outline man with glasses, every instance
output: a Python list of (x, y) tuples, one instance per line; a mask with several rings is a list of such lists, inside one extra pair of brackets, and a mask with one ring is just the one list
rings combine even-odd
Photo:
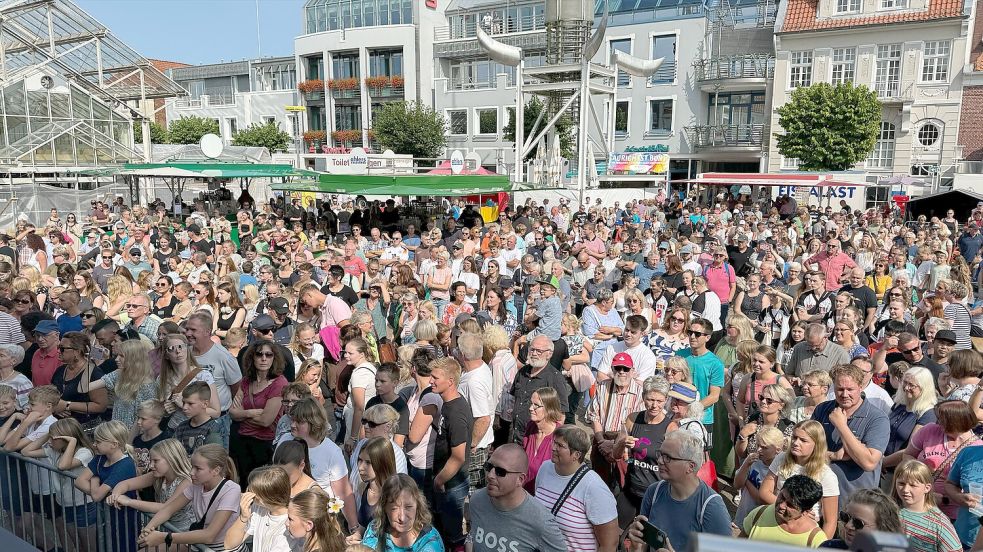
[[(616, 499), (603, 479), (586, 465), (586, 458), (591, 442), (587, 431), (575, 425), (566, 425), (555, 429), (553, 436), (553, 446), (551, 459), (543, 463), (537, 475), (535, 497), (543, 506), (554, 512), (568, 550), (585, 551), (603, 551), (616, 550), (619, 533)], [(572, 487), (571, 491), (564, 492), (569, 483)]]
[(498, 552), (502, 550), (556, 552), (565, 552), (567, 548), (556, 519), (545, 506), (529, 495), (523, 486), (528, 476), (528, 459), (523, 449), (516, 444), (506, 444), (497, 448), (483, 467), (487, 481), (487, 488), (476, 491), (470, 498), (470, 526), (467, 541), (475, 552)]
[(773, 505), (760, 506), (748, 513), (744, 520), (741, 536), (752, 540), (815, 548), (828, 538), (818, 525), (815, 518), (811, 515), (811, 510), (823, 498), (823, 489), (819, 483), (806, 475), (798, 474), (790, 477), (786, 480)]
[(809, 266), (814, 264), (819, 266), (820, 271), (824, 272), (826, 279), (826, 291), (832, 291), (838, 290), (841, 286), (841, 281), (843, 276), (847, 269), (854, 269), (858, 266), (850, 256), (842, 252), (840, 240), (832, 239), (827, 244), (825, 251), (819, 253), (806, 260), (803, 264)]
[(730, 305), (736, 295), (736, 281), (737, 267), (726, 262), (728, 255), (726, 249), (719, 247), (713, 251), (713, 262), (706, 269), (703, 275), (708, 289), (717, 295), (720, 302), (720, 321), (726, 320)]
[(126, 313), (130, 320), (126, 327), (133, 329), (156, 345), (158, 337), (158, 330), (163, 321), (158, 317), (151, 313), (151, 307), (152, 303), (146, 292), (132, 295), (125, 305)]
[[(874, 367), (878, 373), (886, 373), (889, 365), (894, 362), (903, 360), (913, 367), (918, 366), (927, 368), (931, 373), (938, 389), (939, 376), (947, 371), (945, 366), (938, 363), (924, 354), (921, 341), (914, 333), (905, 332), (895, 337), (889, 337), (885, 339), (885, 346), (879, 349), (873, 358)], [(897, 353), (889, 353), (892, 349), (897, 349)]]
[(713, 326), (711, 322), (702, 318), (698, 318), (690, 322), (690, 329), (688, 333), (689, 347), (678, 352), (678, 356), (683, 357), (690, 369), (693, 384), (697, 387), (701, 401), (705, 408), (702, 422), (708, 429), (712, 426), (714, 405), (718, 402), (723, 385), (725, 372), (723, 362), (713, 353), (708, 350), (707, 345), (713, 332)]
[(615, 359), (623, 354), (631, 358), (634, 371), (634, 377), (639, 383), (656, 374), (656, 358), (653, 352), (643, 341), (649, 326), (648, 322), (642, 315), (629, 315), (626, 320), (622, 341), (618, 341), (606, 348), (603, 354), (601, 362), (597, 367), (597, 378), (599, 382), (604, 382), (613, 378), (617, 379), (617, 373), (613, 370)]
[(514, 399), (513, 418), (511, 433), (511, 442), (520, 443), (524, 435), (526, 426), (530, 419), (530, 407), (533, 393), (543, 387), (551, 387), (557, 391), (562, 412), (566, 413), (570, 410), (569, 399), (570, 390), (565, 378), (556, 367), (550, 364), (550, 360), (554, 352), (554, 342), (542, 334), (533, 338), (527, 350), (526, 364), (521, 367), (516, 374), (510, 392)]
[(850, 363), (850, 355), (843, 347), (829, 340), (826, 325), (818, 323), (810, 323), (806, 329), (806, 339), (793, 347), (791, 356), (785, 369), (785, 375), (795, 384), (806, 373), (816, 370), (822, 370), (828, 372), (835, 366)]

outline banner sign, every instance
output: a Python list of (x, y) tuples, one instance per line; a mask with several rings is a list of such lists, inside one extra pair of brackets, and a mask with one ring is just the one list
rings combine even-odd
[(608, 174), (635, 175), (654, 174), (664, 175), (669, 170), (669, 155), (664, 153), (644, 152), (621, 152), (621, 153), (610, 153), (607, 169)]

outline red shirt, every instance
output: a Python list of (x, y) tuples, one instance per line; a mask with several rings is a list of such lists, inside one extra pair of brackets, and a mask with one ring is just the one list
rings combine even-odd
[(352, 259), (343, 259), (343, 267), (346, 273), (356, 277), (359, 277), (367, 271), (366, 263), (358, 256), (353, 256)]
[(825, 275), (826, 279), (825, 283), (826, 287), (826, 291), (832, 291), (840, 289), (841, 285), (840, 279), (843, 273), (845, 268), (857, 268), (856, 264), (850, 256), (841, 252), (832, 257), (824, 251), (815, 255), (802, 263), (806, 265), (818, 264), (821, 270)]
[(64, 363), (60, 360), (57, 347), (53, 347), (50, 351), (46, 352), (42, 349), (37, 350), (31, 360), (32, 374), (32, 381), (35, 387), (51, 384), (54, 372)]
[[(273, 380), (265, 389), (254, 395), (249, 390), (250, 382), (244, 377), (241, 382), (242, 398), (242, 409), (263, 409), (269, 400), (281, 397), (283, 388), (289, 384), (284, 376), (280, 375)], [(270, 426), (266, 427), (261, 426), (252, 421), (244, 421), (240, 424), (239, 431), (240, 435), (253, 437), (262, 440), (272, 442), (277, 424), (282, 413), (277, 414)]]

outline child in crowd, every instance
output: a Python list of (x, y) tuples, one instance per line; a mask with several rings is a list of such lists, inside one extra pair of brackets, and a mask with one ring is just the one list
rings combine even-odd
[(915, 460), (910, 460), (901, 464), (895, 471), (893, 480), (894, 496), (901, 507), (900, 514), (904, 532), (907, 537), (913, 552), (960, 552), (962, 548), (959, 538), (950, 520), (936, 505), (933, 490), (934, 479), (932, 470), (922, 462)]
[[(74, 479), (78, 477), (93, 458), (93, 447), (78, 421), (73, 418), (64, 418), (52, 424), (47, 435), (29, 445), (21, 452), (26, 456), (36, 458), (45, 458), (57, 469), (70, 474), (74, 477), (57, 477), (58, 487), (55, 491), (55, 499), (59, 507), (55, 511), (55, 518), (63, 518), (63, 522), (55, 524), (63, 548), (68, 551), (93, 549), (95, 545), (95, 527), (97, 519), (96, 506), (94, 502), (87, 502), (85, 495), (75, 488)], [(67, 525), (75, 526), (70, 532)], [(78, 541), (79, 547), (74, 546)]]
[[(26, 472), (21, 465), (8, 462), (0, 462), (0, 525), (7, 527), (12, 527), (13, 518), (21, 516), (23, 510), (22, 497), (27, 486)], [(0, 448), (2, 448), (7, 435), (12, 428), (21, 423), (16, 418), (10, 424), (6, 424), (15, 414), (20, 413), (16, 389), (7, 385), (0, 385)]]
[(762, 427), (757, 434), (757, 450), (749, 454), (744, 460), (734, 478), (734, 487), (741, 489), (740, 500), (735, 516), (734, 523), (738, 528), (743, 527), (744, 516), (762, 503), (759, 494), (761, 484), (769, 471), (769, 467), (779, 452), (783, 452), (786, 448), (786, 441), (783, 433), (775, 427)]
[(293, 539), (287, 529), (288, 507), (290, 499), (291, 484), (286, 470), (280, 466), (264, 466), (253, 470), (249, 477), (247, 491), (241, 495), (239, 513), (225, 537), (225, 549), (235, 551), (250, 541), (253, 550), (275, 552), (291, 552)]
[[(176, 439), (166, 439), (155, 444), (150, 451), (150, 468), (148, 472), (131, 479), (121, 482), (114, 487), (112, 493), (107, 499), (107, 504), (117, 507), (127, 507), (153, 514), (159, 512), (171, 497), (184, 492), (191, 484), (191, 464), (184, 448)], [(188, 531), (192, 520), (192, 513), (190, 504), (179, 510), (167, 521), (179, 531)], [(133, 499), (128, 496), (133, 490), (151, 489), (152, 500)]]
[(287, 527), (292, 537), (296, 539), (304, 539), (303, 548), (296, 548), (303, 552), (341, 552), (345, 550), (344, 539), (336, 515), (330, 512), (328, 507), (330, 499), (326, 493), (319, 487), (314, 487), (300, 493), (292, 498), (289, 505)]
[(166, 413), (163, 402), (156, 400), (148, 400), (140, 404), (137, 410), (136, 428), (137, 432), (132, 441), (134, 452), (134, 460), (136, 461), (139, 473), (146, 473), (150, 468), (150, 449), (157, 443), (169, 438), (169, 432), (161, 429), (162, 421)]
[(291, 484), (291, 496), (295, 496), (305, 490), (319, 486), (311, 475), (310, 462), (307, 443), (303, 440), (293, 439), (282, 443), (276, 448), (272, 460), (272, 464), (281, 466), (287, 471)]
[(188, 419), (178, 425), (172, 436), (183, 445), (189, 456), (200, 446), (211, 443), (222, 445), (221, 427), (218, 419), (211, 418), (207, 412), (212, 394), (209, 385), (204, 382), (192, 382), (182, 392), (183, 403), (182, 410)]
[(19, 411), (20, 407), (17, 398), (17, 392), (13, 387), (6, 385), (0, 385), (0, 427), (2, 427), (13, 414)]
[[(132, 448), (129, 444), (129, 430), (122, 422), (114, 420), (100, 424), (94, 431), (94, 447), (98, 454), (88, 465), (76, 479), (75, 486), (98, 503), (105, 500), (117, 484), (137, 475), (136, 464), (131, 456)], [(136, 540), (140, 519), (137, 511), (132, 509), (113, 509), (110, 514), (106, 530), (100, 539), (110, 543), (111, 552), (136, 552)], [(128, 496), (135, 499), (137, 494), (131, 491)]]
[(406, 402), (396, 392), (396, 388), (399, 381), (399, 369), (395, 363), (382, 363), (377, 370), (375, 382), (376, 390), (376, 396), (370, 399), (366, 404), (366, 410), (378, 404), (386, 404), (395, 409), (399, 415), (399, 419), (393, 439), (397, 445), (402, 446), (409, 432), (409, 412)]
[[(0, 436), (4, 436), (3, 447), (9, 452), (19, 452), (33, 443), (46, 437), (50, 428), (57, 420), (52, 414), (61, 397), (60, 393), (54, 385), (46, 385), (32, 389), (28, 396), (28, 407), (26, 411), (12, 413), (0, 430)], [(34, 542), (44, 544), (49, 540), (42, 526), (44, 518), (54, 519), (54, 500), (51, 495), (57, 490), (52, 487), (46, 472), (35, 466), (26, 466), (27, 487), (30, 492), (30, 502), (26, 502), (28, 496), (21, 494), (24, 510), (34, 513), (23, 516), (23, 521), (33, 535)]]
[(276, 427), (274, 439), (274, 447), (287, 440), (294, 439), (290, 432), (291, 420), (290, 412), (293, 405), (303, 399), (312, 397), (311, 390), (308, 385), (300, 381), (294, 381), (282, 389), (282, 399), (283, 413), (278, 422)]
[[(146, 547), (164, 545), (169, 547), (176, 544), (190, 545), (203, 544), (215, 550), (223, 550), (226, 533), (239, 513), (241, 491), (237, 482), (237, 473), (233, 461), (221, 444), (204, 444), (197, 448), (191, 457), (193, 479), (192, 484), (182, 492), (172, 496), (144, 527), (139, 540), (140, 545)], [(195, 520), (188, 531), (174, 533), (157, 530), (159, 526), (189, 504), (191, 504)]]

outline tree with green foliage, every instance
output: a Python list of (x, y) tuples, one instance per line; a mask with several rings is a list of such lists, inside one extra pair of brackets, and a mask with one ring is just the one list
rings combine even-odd
[(861, 162), (873, 151), (879, 132), (881, 117), (881, 104), (877, 98), (876, 92), (864, 86), (855, 86), (851, 83), (832, 85), (825, 83), (818, 83), (808, 87), (801, 87), (792, 92), (789, 102), (777, 109), (780, 125), (784, 133), (776, 133), (778, 150), (785, 158), (798, 158), (800, 171), (841, 171), (850, 169), (857, 163)]
[[(569, 115), (565, 113), (556, 121), (555, 128), (560, 137), (561, 155), (569, 160), (574, 154), (575, 140), (572, 120)], [(540, 113), (546, 106), (538, 97), (534, 97), (524, 105), (524, 140), (530, 140), (533, 126)], [(515, 141), (515, 113), (514, 108), (509, 108), (509, 121), (503, 130), (506, 141)], [(542, 131), (544, 124), (550, 119), (549, 112), (544, 116), (537, 133)], [(531, 159), (535, 153), (535, 147), (526, 158)]]
[(416, 158), (437, 158), (446, 146), (447, 123), (442, 114), (429, 107), (416, 102), (392, 102), (384, 105), (373, 116), (372, 130), (376, 141), (382, 149), (389, 149), (398, 154), (408, 154)]
[(235, 134), (232, 143), (237, 146), (260, 147), (266, 147), (270, 153), (286, 151), (291, 139), (289, 135), (279, 127), (277, 123), (271, 121), (265, 124), (255, 123)]
[(213, 119), (194, 116), (182, 117), (175, 121), (171, 122), (168, 128), (168, 135), (171, 144), (197, 144), (205, 134), (220, 134), (219, 124), (217, 120)]
[[(161, 125), (152, 121), (150, 124), (150, 132), (151, 142), (154, 144), (165, 144), (168, 140), (167, 130)], [(133, 120), (133, 127), (134, 145), (142, 145), (143, 141), (141, 120)]]

